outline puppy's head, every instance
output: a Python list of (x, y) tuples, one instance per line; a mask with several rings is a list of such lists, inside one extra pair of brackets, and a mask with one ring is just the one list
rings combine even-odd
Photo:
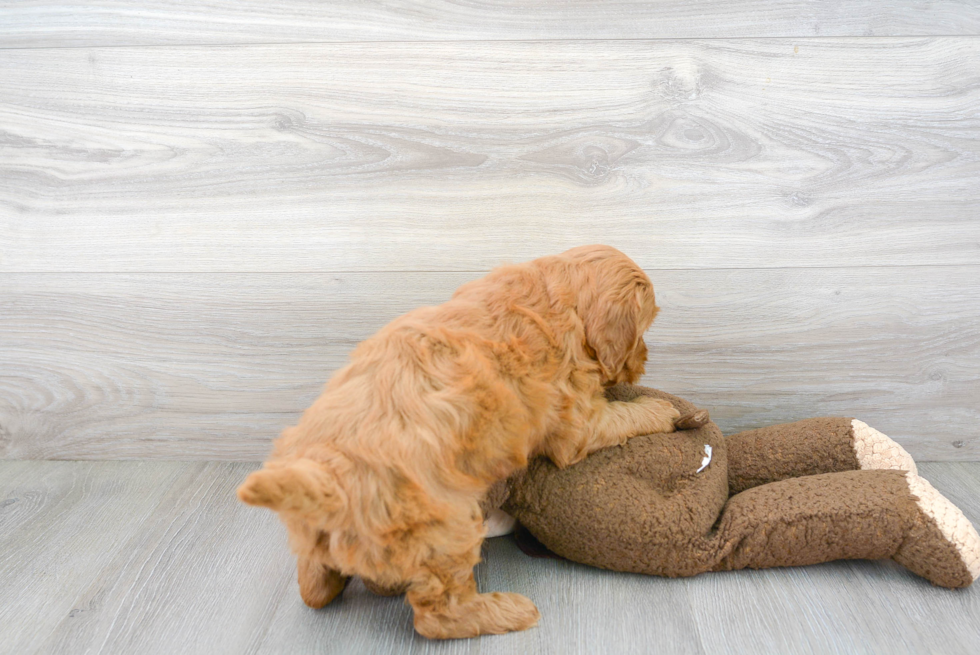
[(647, 350), (642, 336), (652, 323), (658, 311), (655, 301), (653, 286), (647, 275), (629, 257), (612, 247), (597, 245), (574, 248), (562, 254), (574, 262), (578, 271), (578, 313), (584, 325), (586, 345), (597, 361), (605, 383), (635, 382), (644, 372)]

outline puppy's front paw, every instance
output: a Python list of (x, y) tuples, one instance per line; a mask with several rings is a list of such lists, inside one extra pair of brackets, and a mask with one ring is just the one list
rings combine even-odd
[(642, 427), (643, 433), (666, 433), (675, 431), (675, 421), (682, 415), (669, 401), (646, 396), (641, 396), (630, 402), (642, 405), (650, 412), (645, 416), (644, 424)]
[(503, 634), (508, 632), (524, 630), (534, 626), (540, 618), (540, 613), (530, 599), (519, 594), (506, 592), (495, 592), (475, 595), (465, 602), (452, 602), (434, 611), (426, 607), (415, 606), (414, 626), (417, 632), (423, 636), (434, 639), (445, 639), (468, 638), (486, 634)]
[(496, 620), (488, 622), (488, 631), (493, 633), (525, 630), (537, 624), (540, 619), (540, 612), (530, 599), (520, 594), (509, 592), (495, 592), (486, 595), (490, 600), (487, 608)]

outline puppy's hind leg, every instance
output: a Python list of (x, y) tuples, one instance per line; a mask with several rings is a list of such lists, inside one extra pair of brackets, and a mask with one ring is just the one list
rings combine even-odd
[(479, 554), (475, 553), (460, 557), (444, 557), (431, 561), (410, 585), (406, 598), (413, 608), (415, 629), (423, 636), (435, 639), (467, 638), (485, 634), (498, 634), (530, 628), (538, 622), (540, 615), (536, 607), (528, 598), (516, 593), (478, 593), (472, 569)]
[(327, 605), (343, 591), (349, 579), (338, 572), (314, 560), (300, 557), (297, 562), (298, 578), (302, 598), (309, 607), (319, 609)]

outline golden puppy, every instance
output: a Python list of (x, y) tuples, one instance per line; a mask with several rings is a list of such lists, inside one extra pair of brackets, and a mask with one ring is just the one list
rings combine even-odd
[(633, 435), (672, 431), (677, 411), (668, 403), (643, 396), (631, 402), (608, 402), (603, 395), (604, 386), (641, 377), (647, 353), (642, 337), (657, 313), (652, 284), (643, 271), (623, 253), (607, 246), (586, 246), (526, 263), (498, 268), (485, 277), (464, 285), (443, 305), (418, 309), (398, 318), (358, 346), (296, 426), (284, 430), (264, 468), (251, 474), (237, 491), (242, 502), (276, 509), (286, 526), (297, 558), (301, 593), (308, 606), (323, 607), (341, 592), (349, 576), (358, 575), (374, 588), (406, 589), (417, 632), (429, 638), (455, 638), (527, 629), (536, 623), (540, 615), (530, 599), (514, 593), (477, 593), (473, 572), (485, 532), (479, 501), (491, 485), (526, 465), (530, 456), (543, 455), (564, 468), (600, 448), (622, 444)]

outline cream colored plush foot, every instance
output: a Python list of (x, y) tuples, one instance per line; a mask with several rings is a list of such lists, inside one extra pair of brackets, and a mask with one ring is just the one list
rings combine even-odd
[(852, 419), (853, 446), (860, 469), (890, 469), (907, 471), (917, 475), (917, 468), (911, 456), (897, 443), (882, 433), (861, 421)]
[(920, 518), (911, 529), (908, 536), (893, 558), (914, 572), (941, 586), (955, 588), (968, 586), (980, 576), (980, 537), (975, 529), (959, 508), (941, 495), (927, 480), (908, 472), (905, 479), (921, 513)]

